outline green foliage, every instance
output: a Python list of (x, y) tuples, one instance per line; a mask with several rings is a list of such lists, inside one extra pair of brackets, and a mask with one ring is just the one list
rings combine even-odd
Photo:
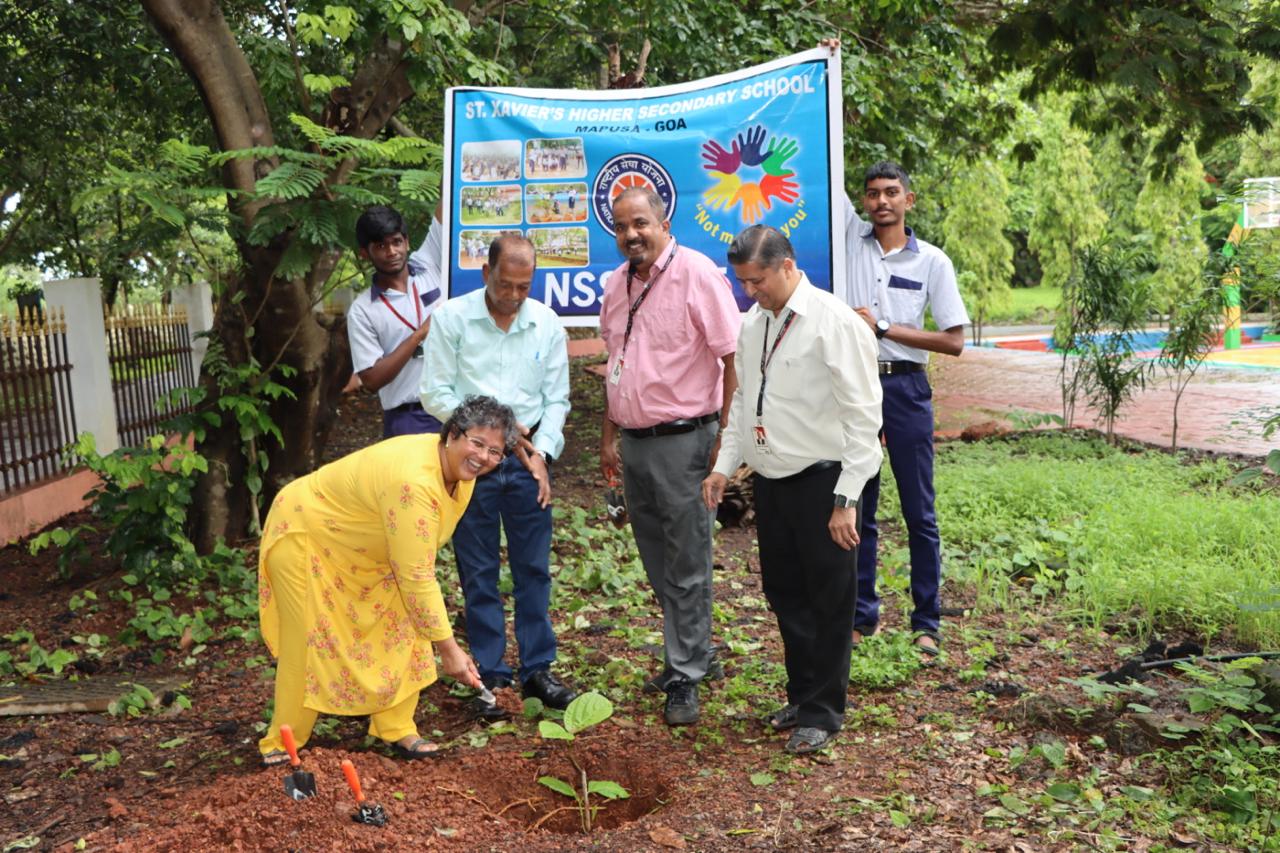
[(989, 159), (971, 161), (959, 171), (950, 188), (947, 212), (942, 224), (946, 250), (956, 267), (961, 290), (973, 321), (974, 344), (981, 343), (982, 328), (991, 314), (1006, 307), (1010, 301), (1010, 279), (1013, 273), (1013, 246), (1003, 234), (1010, 222), (1008, 183), (997, 163)]
[(586, 692), (574, 699), (564, 711), (564, 726), (553, 721), (545, 720), (540, 721), (539, 732), (543, 738), (573, 741), (576, 734), (610, 718), (613, 713), (613, 704), (605, 697), (595, 692)]
[(1182, 664), (1178, 668), (1193, 684), (1181, 693), (1191, 713), (1211, 718), (1212, 724), (1194, 741), (1175, 749), (1158, 749), (1154, 759), (1164, 768), (1176, 802), (1191, 811), (1188, 822), (1197, 830), (1217, 842), (1241, 848), (1259, 849), (1261, 839), (1274, 839), (1280, 813), (1280, 792), (1273, 781), (1280, 773), (1280, 749), (1275, 736), (1280, 733), (1280, 715), (1267, 701), (1255, 678), (1247, 671), (1260, 660), (1247, 658), (1213, 670)]
[(1169, 313), (1184, 293), (1197, 291), (1208, 251), (1202, 236), (1200, 224), (1201, 196), (1206, 187), (1203, 166), (1191, 145), (1184, 145), (1177, 153), (1172, 172), (1167, 176), (1150, 176), (1138, 196), (1133, 217), (1149, 246), (1155, 268), (1149, 278), (1153, 307), (1163, 313)]
[(251, 355), (245, 363), (235, 364), (226, 357), (221, 341), (215, 338), (210, 341), (202, 368), (214, 381), (217, 394), (210, 399), (208, 386), (176, 389), (172, 394), (172, 403), (188, 398), (195, 411), (174, 419), (169, 426), (179, 434), (193, 436), (197, 443), (203, 442), (209, 430), (225, 426), (234, 429), (247, 465), (245, 483), (252, 499), (256, 502), (261, 496), (264, 478), (269, 466), (269, 457), (259, 450), (264, 438), (283, 443), (283, 435), (271, 415), (270, 407), (276, 400), (296, 398), (291, 390), (276, 380), (274, 374), (286, 379), (295, 373), (295, 369), (282, 363), (266, 369)]
[(100, 772), (106, 769), (118, 767), (122, 760), (122, 755), (114, 746), (111, 750), (105, 753), (89, 753), (81, 754), (77, 756), (83, 763), (90, 765), (90, 769), (96, 772)]
[(1081, 123), (1096, 131), (1120, 128), (1129, 147), (1135, 146), (1143, 128), (1161, 128), (1153, 149), (1153, 169), (1167, 173), (1176, 161), (1176, 153), (1188, 138), (1199, 140), (1201, 150), (1247, 130), (1259, 131), (1270, 124), (1272, 100), (1250, 96), (1250, 66), (1258, 57), (1280, 58), (1280, 10), (1270, 3), (1218, 2), (1166, 2), (1155, 0), (1118, 4), (1102, 0), (1033, 0), (1010, 7), (992, 31), (989, 44), (993, 57), (991, 74), (1027, 68), (1031, 72), (1022, 94), (1029, 99), (1051, 91), (1096, 90), (1100, 97), (1076, 116)]
[(161, 586), (198, 573), (199, 558), (184, 532), (194, 484), (193, 473), (207, 470), (204, 458), (180, 444), (167, 445), (165, 435), (153, 435), (139, 448), (120, 448), (105, 456), (97, 453), (93, 435), (84, 432), (72, 447), (71, 453), (100, 480), (86, 496), (92, 504), (93, 523), (68, 530), (59, 527), (33, 538), (29, 547), (33, 554), (51, 545), (63, 547), (63, 556), (85, 558), (84, 536), (99, 531), (107, 535), (100, 553), (143, 581)]
[[(84, 433), (72, 447), (77, 458), (100, 479), (88, 494), (93, 522), (70, 529), (56, 528), (34, 537), (28, 546), (33, 554), (51, 546), (60, 548), (59, 561), (65, 574), (73, 561), (88, 559), (87, 537), (105, 537), (94, 553), (120, 566), (123, 586), (111, 595), (134, 606), (118, 639), (129, 645), (163, 641), (195, 643), (194, 656), (215, 633), (212, 625), (225, 616), (237, 621), (251, 617), (257, 610), (256, 574), (245, 566), (245, 553), (218, 543), (209, 555), (199, 555), (186, 532), (196, 473), (206, 470), (205, 459), (181, 443), (168, 444), (163, 434), (150, 437), (141, 448), (121, 448), (105, 456), (97, 453), (92, 435)], [(98, 595), (89, 591), (73, 597), (68, 607), (74, 611), (90, 605)], [(231, 633), (244, 636), (245, 630), (232, 625)], [(85, 642), (95, 652), (98, 644), (89, 639)]]
[(1178, 445), (1179, 405), (1185, 389), (1217, 342), (1218, 328), (1225, 307), (1221, 282), (1225, 266), (1232, 262), (1220, 253), (1207, 257), (1205, 267), (1176, 298), (1171, 309), (1168, 333), (1162, 342), (1159, 363), (1174, 373), (1175, 398), (1173, 412), (1171, 446), (1176, 450)]
[[(1157, 454), (1134, 455), (1100, 441), (1044, 431), (1005, 441), (940, 446), (935, 476), (942, 538), (953, 577), (977, 583), (982, 607), (1022, 606), (1009, 601), (1011, 578), (1021, 576), (1034, 585), (1038, 576), (1059, 586), (1062, 606), (1095, 627), (1120, 620), (1138, 632), (1183, 630), (1211, 639), (1230, 627), (1237, 642), (1266, 646), (1280, 642), (1280, 611), (1264, 592), (1280, 589), (1280, 546), (1272, 532), (1280, 526), (1280, 505), (1273, 497), (1243, 493), (1227, 485), (1233, 471), (1223, 462), (1186, 463), (1174, 457)], [(883, 502), (887, 518), (896, 512), (896, 496), (886, 472)], [(1018, 566), (1018, 554), (1023, 554), (1030, 566)]]
[[(79, 659), (78, 655), (64, 648), (44, 649), (35, 639), (34, 635), (31, 631), (23, 629), (3, 636), (3, 640), (16, 645), (14, 652), (6, 650), (0, 651), (0, 677), (15, 675), (26, 677), (37, 675), (46, 672), (56, 676), (61, 675), (64, 670)], [(20, 655), (26, 654), (26, 661), (13, 655)]]
[(1107, 223), (1106, 215), (1098, 203), (1097, 178), (1091, 164), (1092, 157), (1083, 133), (1068, 122), (1066, 104), (1058, 98), (1042, 104), (1038, 134), (1039, 150), (1028, 172), (1034, 206), (1028, 229), (1028, 246), (1039, 258), (1043, 271), (1043, 284), (1063, 288), (1075, 270), (1075, 260), (1079, 253), (1099, 239)]
[(914, 648), (912, 635), (907, 632), (882, 631), (872, 636), (864, 638), (851, 658), (849, 682), (859, 688), (880, 690), (892, 688), (908, 682), (921, 665), (919, 652)]
[[(1064, 290), (1064, 302), (1054, 334), (1054, 346), (1063, 353), (1063, 394), (1067, 409), (1074, 409), (1076, 394), (1082, 392), (1101, 414), (1109, 440), (1114, 438), (1114, 423), (1120, 409), (1144, 383), (1151, 370), (1151, 363), (1135, 357), (1134, 336), (1142, 330), (1150, 310), (1150, 291), (1143, 272), (1151, 266), (1150, 256), (1143, 250), (1108, 241), (1084, 249)], [(1066, 359), (1078, 356), (1078, 362), (1067, 380)], [(1070, 423), (1069, 414), (1064, 414), (1064, 422)]]
[(1011, 289), (1008, 307), (994, 309), (987, 319), (990, 324), (1051, 324), (1056, 320), (1057, 312), (1061, 304), (1062, 294), (1061, 288), (1040, 285), (1032, 287), (1015, 287)]
[(159, 701), (154, 692), (141, 683), (133, 682), (128, 692), (120, 696), (108, 705), (108, 712), (113, 716), (138, 717), (157, 706)]
[[(628, 798), (630, 793), (615, 781), (588, 779), (586, 771), (572, 758), (575, 768), (579, 771), (581, 790), (576, 789), (573, 784), (552, 776), (540, 776), (538, 782), (551, 790), (573, 799), (584, 833), (590, 833), (596, 816), (602, 806), (592, 803), (591, 796), (595, 796), (609, 800)], [(573, 741), (576, 734), (610, 718), (613, 713), (613, 705), (607, 698), (597, 693), (588, 692), (580, 695), (569, 704), (564, 713), (564, 726), (548, 720), (540, 720), (539, 731), (543, 738)]]

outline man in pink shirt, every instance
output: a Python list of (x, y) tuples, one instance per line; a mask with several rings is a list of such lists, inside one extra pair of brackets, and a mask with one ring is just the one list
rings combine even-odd
[[(737, 381), (733, 361), (741, 318), (727, 279), (707, 256), (676, 244), (662, 199), (650, 188), (631, 188), (620, 194), (612, 205), (618, 247), (629, 260), (610, 275), (601, 301), (600, 329), (609, 353), (606, 384), (607, 405), (602, 429), (601, 468), (607, 480), (616, 478), (625, 464), (624, 491), (638, 550), (663, 612), (665, 665), (655, 683), (667, 692), (664, 716), (668, 725), (690, 725), (699, 719), (697, 684), (706, 676), (710, 662), (713, 512), (700, 499), (701, 481), (715, 461), (719, 437)], [(620, 457), (617, 438), (622, 432)]]

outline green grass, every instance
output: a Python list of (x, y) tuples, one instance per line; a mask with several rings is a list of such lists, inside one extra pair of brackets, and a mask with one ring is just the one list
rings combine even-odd
[(1062, 293), (1061, 288), (1042, 286), (1028, 288), (1015, 288), (1011, 290), (1012, 298), (1007, 308), (993, 312), (986, 322), (992, 324), (1033, 323), (1040, 324), (1053, 322), (1061, 302)]
[[(1039, 596), (1057, 596), (1072, 615), (1096, 626), (1126, 623), (1140, 634), (1184, 630), (1210, 640), (1230, 631), (1239, 642), (1267, 647), (1280, 642), (1280, 502), (1250, 489), (1227, 486), (1233, 470), (1223, 461), (1190, 464), (1164, 453), (1130, 454), (1092, 438), (1043, 432), (1009, 441), (940, 445), (935, 474), (946, 577), (977, 583), (981, 606), (1003, 606), (1012, 578), (1018, 578)], [(896, 495), (890, 487), (882, 501), (882, 518), (898, 515)]]

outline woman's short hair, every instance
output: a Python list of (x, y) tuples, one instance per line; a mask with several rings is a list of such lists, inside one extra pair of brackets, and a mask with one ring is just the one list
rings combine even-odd
[(474, 428), (497, 428), (503, 435), (505, 452), (513, 451), (520, 436), (517, 419), (511, 408), (488, 396), (472, 395), (465, 398), (461, 405), (456, 408), (442, 427), (441, 433), (448, 438), (456, 438)]

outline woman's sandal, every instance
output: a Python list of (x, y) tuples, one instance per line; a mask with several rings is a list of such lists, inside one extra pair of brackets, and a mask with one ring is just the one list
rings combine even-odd
[(261, 755), (261, 765), (265, 768), (270, 768), (282, 766), (290, 762), (288, 754), (283, 750), (276, 749)]
[[(412, 760), (435, 759), (441, 757), (446, 750), (432, 744), (424, 738), (419, 737), (407, 747), (397, 742), (391, 744), (391, 749), (396, 756), (405, 760)], [(433, 747), (430, 749), (422, 749), (423, 746)]]

